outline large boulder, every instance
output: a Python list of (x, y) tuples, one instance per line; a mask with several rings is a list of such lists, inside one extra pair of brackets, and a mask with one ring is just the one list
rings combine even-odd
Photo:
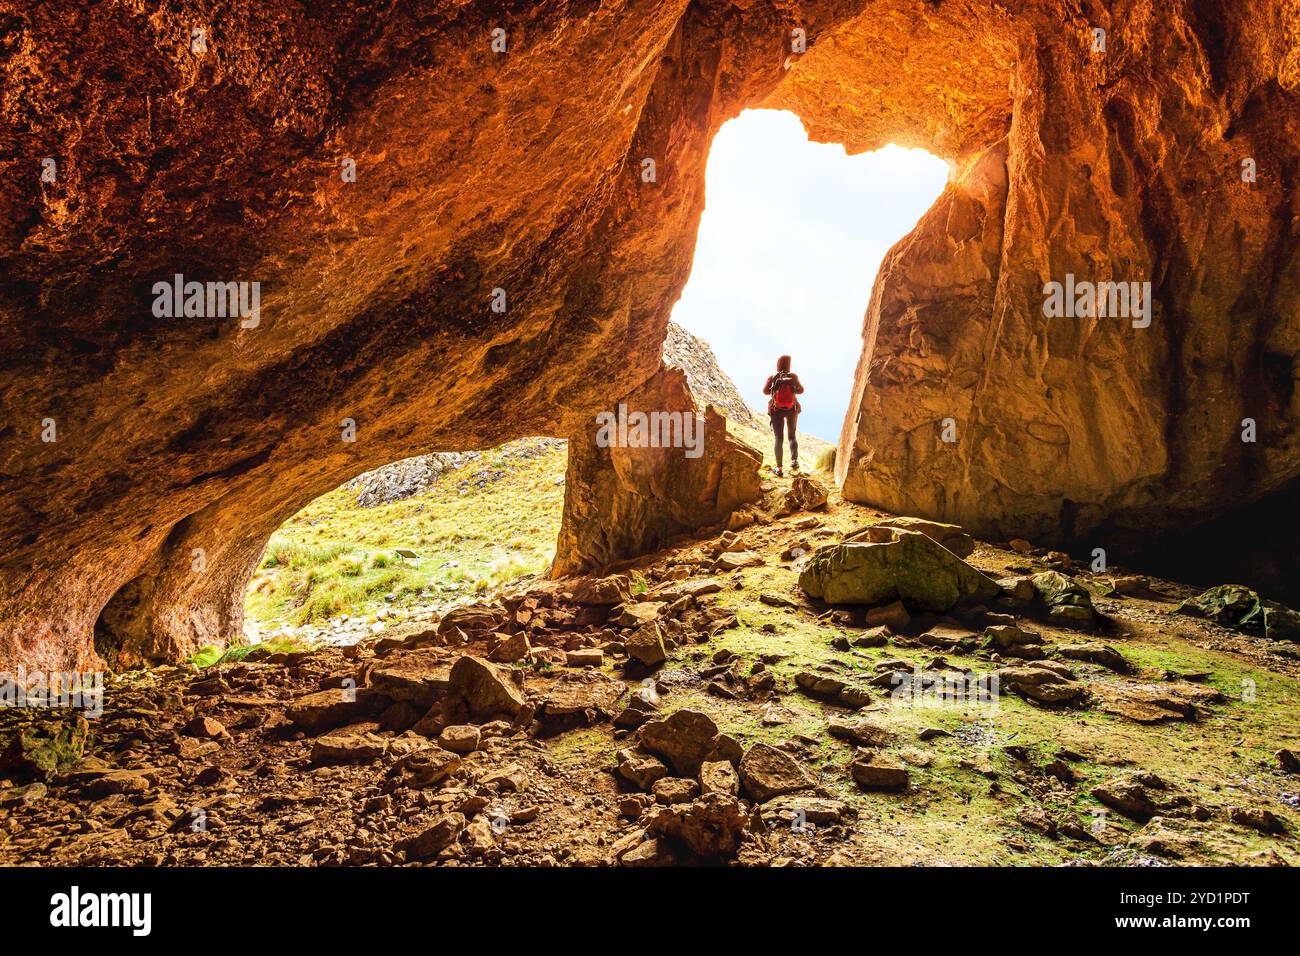
[(664, 719), (649, 721), (641, 726), (640, 735), (642, 746), (647, 750), (667, 760), (680, 776), (695, 777), (704, 761), (711, 756), (719, 732), (713, 720), (705, 714), (694, 710), (682, 708)]
[(745, 751), (739, 766), (739, 779), (746, 793), (760, 803), (779, 796), (813, 788), (816, 782), (806, 768), (796, 758), (782, 750), (765, 743), (756, 743)]
[(960, 603), (991, 600), (1001, 592), (996, 583), (924, 534), (899, 530), (894, 541), (875, 543), (858, 541), (827, 546), (814, 553), (800, 575), (799, 585), (811, 596), (833, 604), (878, 604), (900, 600), (911, 609), (939, 612), (949, 611)]
[(1176, 609), (1182, 613), (1211, 620), (1220, 625), (1242, 631), (1262, 634), (1273, 640), (1300, 641), (1300, 614), (1279, 604), (1262, 599), (1256, 591), (1240, 585), (1219, 585), (1183, 602)]
[(446, 706), (450, 717), (466, 716), (470, 719), (485, 722), (497, 719), (513, 720), (518, 717), (525, 704), (522, 694), (507, 672), (493, 664), (476, 657), (468, 655), (459, 658), (452, 667), (449, 675)]

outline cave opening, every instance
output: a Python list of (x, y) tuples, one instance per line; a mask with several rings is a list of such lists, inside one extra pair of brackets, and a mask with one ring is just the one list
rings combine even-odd
[(949, 164), (925, 150), (891, 146), (850, 156), (843, 145), (811, 141), (798, 115), (786, 110), (748, 109), (721, 127), (711, 145), (706, 172), (706, 204), (700, 223), (690, 277), (673, 312), (673, 321), (707, 341), (749, 405), (761, 412), (768, 406), (762, 388), (779, 355), (789, 354), (805, 388), (799, 422), (800, 433), (837, 442), (850, 398), (861, 342), (858, 338), (881, 260), (936, 202), (950, 178)]
[(544, 575), (553, 559), (563, 506), (568, 443), (561, 439), (533, 436), (481, 451), (441, 452), (407, 458), (361, 474), (307, 505), (283, 524), (271, 538), (247, 588), (243, 636), (251, 643), (352, 643), (398, 622), (435, 619), (451, 606), (526, 577)]

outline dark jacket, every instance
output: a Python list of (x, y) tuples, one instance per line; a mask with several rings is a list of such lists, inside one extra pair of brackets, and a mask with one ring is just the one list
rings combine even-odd
[[(802, 394), (804, 389), (797, 376), (793, 373), (777, 373), (769, 377), (764, 385), (763, 394), (773, 396), (769, 399), (768, 408), (769, 415), (781, 411), (790, 411), (775, 408), (775, 394), (779, 386), (778, 377), (783, 374), (788, 377), (796, 395)], [(802, 411), (797, 398), (792, 410), (797, 413)]]

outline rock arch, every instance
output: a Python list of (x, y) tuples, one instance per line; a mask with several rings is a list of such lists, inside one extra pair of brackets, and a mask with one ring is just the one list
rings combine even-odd
[[(178, 654), (221, 634), (263, 541), (297, 507), (363, 470), (416, 452), (483, 447), (523, 435), (584, 435), (593, 408), (607, 408), (654, 378), (669, 311), (689, 272), (710, 136), (728, 117), (759, 103), (796, 110), (816, 137), (864, 150), (891, 140), (925, 147), (953, 162), (954, 185), (882, 267), (867, 318), (862, 365), (838, 460), (846, 496), (892, 508), (962, 521), (984, 533), (1070, 534), (1105, 525), (1150, 529), (1265, 494), (1300, 472), (1290, 382), (1297, 346), (1294, 210), (1300, 44), (1295, 0), (1025, 4), (1013, 15), (991, 0), (832, 0), (814, 5), (716, 0), (400, 5), (378, 20), (351, 4), (189, 3), (146, 15), (58, 1), (2, 15), (0, 194), (0, 658), (67, 670), (93, 662), (95, 622), (130, 633), (142, 656)], [(1068, 269), (1146, 272), (1157, 289), (1157, 321), (1141, 340), (1104, 327), (1047, 325), (1031, 311), (1043, 280)], [(263, 322), (251, 329), (225, 318), (158, 319), (150, 310), (152, 284), (179, 272), (196, 281), (260, 281)], [(943, 411), (962, 423), (956, 455), (941, 455), (925, 429)], [(1229, 423), (1254, 409), (1263, 435), (1257, 451), (1233, 447)], [(192, 551), (215, 534), (208, 581), (189, 578)], [(1248, 189), (1231, 174), (1246, 153), (1257, 161), (1260, 180)], [(1096, 24), (1111, 38), (1105, 58), (1089, 52)], [(790, 58), (792, 28), (806, 30), (809, 52)], [(492, 52), (489, 30), (500, 19), (509, 52)], [(206, 27), (206, 51), (188, 45), (193, 24)], [(340, 441), (342, 419), (357, 422), (357, 442)], [(489, 308), (496, 288), (507, 290), (507, 312)], [(657, 161), (653, 184), (638, 175), (645, 157)], [(56, 421), (58, 442), (41, 441), (44, 420)], [(58, 161), (55, 181), (41, 179), (47, 157)]]

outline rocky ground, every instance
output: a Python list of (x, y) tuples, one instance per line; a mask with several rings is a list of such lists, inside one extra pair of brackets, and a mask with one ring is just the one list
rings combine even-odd
[[(428, 621), (405, 621), (351, 646), (250, 656), (203, 670), (168, 666), (111, 678), (102, 717), (31, 708), (0, 708), (0, 864), (534, 865), (1289, 864), (1298, 860), (1300, 645), (1228, 628), (1176, 610), (1194, 591), (1169, 582), (1092, 571), (1021, 541), (1000, 546), (974, 541), (955, 527), (890, 517), (822, 494), (815, 481), (768, 481), (763, 502), (729, 523), (597, 578), (525, 583)], [(837, 607), (858, 588), (872, 603)]]

